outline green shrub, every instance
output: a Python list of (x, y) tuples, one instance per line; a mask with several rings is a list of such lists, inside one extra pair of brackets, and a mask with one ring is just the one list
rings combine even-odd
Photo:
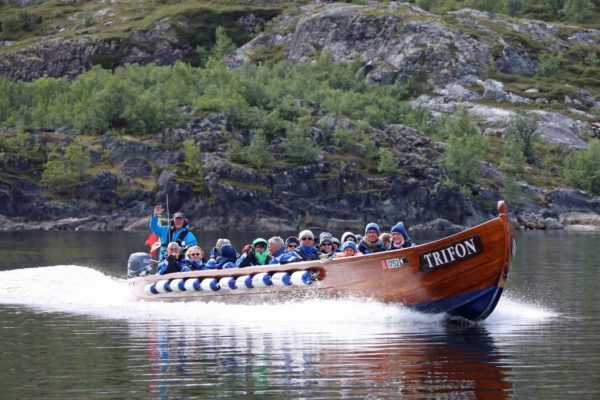
[(589, 149), (579, 151), (568, 156), (565, 161), (564, 177), (568, 183), (596, 195), (600, 195), (600, 140), (593, 140), (589, 145)]
[(235, 50), (237, 46), (235, 44), (227, 35), (224, 27), (218, 26), (215, 31), (215, 38), (216, 36), (215, 44), (210, 53), (211, 56), (219, 60)]
[(561, 11), (564, 5), (565, 0), (542, 0), (542, 8), (548, 12), (553, 18), (558, 18)]
[(505, 138), (503, 149), (503, 156), (500, 165), (501, 170), (511, 177), (521, 177), (524, 170), (524, 165), (526, 160), (525, 155), (523, 152), (522, 146), (514, 135), (510, 135)]
[(230, 154), (235, 161), (249, 165), (254, 168), (260, 168), (273, 162), (274, 158), (269, 148), (268, 142), (263, 132), (259, 130), (255, 134), (249, 146), (245, 147), (238, 146), (231, 149)]
[(510, 205), (518, 205), (522, 203), (523, 197), (520, 186), (514, 179), (509, 179), (504, 186), (504, 198), (508, 203)]
[(322, 154), (322, 150), (313, 140), (310, 136), (308, 131), (306, 128), (298, 127), (294, 127), (288, 132), (287, 136), (282, 145), (284, 156), (289, 162), (301, 164), (313, 162), (316, 158)]
[(391, 151), (385, 148), (381, 148), (379, 151), (379, 163), (377, 169), (377, 171), (381, 173), (392, 174), (398, 171), (397, 163)]
[(201, 157), (202, 153), (200, 146), (195, 143), (192, 139), (186, 139), (183, 143), (184, 160), (184, 164), (188, 173), (190, 174), (199, 176), (202, 179), (204, 179), (204, 170)]
[(529, 114), (522, 111), (517, 111), (517, 113), (508, 120), (506, 124), (506, 135), (508, 138), (512, 137), (516, 139), (520, 145), (522, 151), (528, 162), (534, 162), (534, 144), (539, 140), (540, 134), (538, 130), (538, 123), (537, 119), (533, 114)]
[(449, 176), (457, 183), (463, 185), (470, 185), (478, 182), (480, 178), (480, 166), (481, 162), (488, 153), (489, 145), (487, 139), (480, 134), (478, 129), (474, 122), (468, 115), (466, 108), (460, 107), (454, 115), (445, 118), (446, 134), (449, 135), (445, 151), (444, 167)]
[(88, 146), (83, 143), (79, 140), (73, 140), (65, 149), (64, 160), (66, 165), (68, 169), (73, 170), (79, 177), (83, 176), (85, 172), (91, 164), (91, 159), (90, 150)]
[(79, 180), (85, 173), (91, 163), (90, 152), (89, 148), (85, 144), (78, 140), (73, 140), (65, 149), (62, 158), (56, 150), (51, 151), (45, 164), (41, 182), (57, 193), (62, 194), (71, 194)]
[(30, 13), (25, 10), (20, 10), (14, 17), (4, 20), (2, 24), (2, 30), (9, 32), (28, 31), (32, 31), (34, 26), (34, 21)]
[(538, 58), (539, 63), (538, 66), (537, 75), (544, 76), (549, 76), (557, 74), (562, 68), (563, 62), (561, 56), (556, 56), (548, 52), (543, 51)]
[(592, 10), (594, 6), (592, 4), (589, 0), (565, 0), (565, 2), (562, 10), (567, 20), (578, 23), (582, 22), (590, 15)]

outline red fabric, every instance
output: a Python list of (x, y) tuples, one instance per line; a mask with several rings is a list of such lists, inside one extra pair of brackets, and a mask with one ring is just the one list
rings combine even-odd
[(151, 247), (150, 251), (149, 252), (151, 256), (155, 258), (158, 256), (158, 252), (161, 244), (160, 239), (156, 234), (152, 233), (150, 233), (145, 242), (145, 245)]
[(159, 240), (159, 238), (156, 234), (152, 233), (150, 233), (145, 242), (145, 246), (147, 246), (151, 247), (155, 242)]

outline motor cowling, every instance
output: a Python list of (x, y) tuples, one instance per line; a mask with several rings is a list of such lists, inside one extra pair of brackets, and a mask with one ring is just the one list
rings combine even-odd
[(144, 276), (152, 272), (153, 267), (152, 264), (152, 259), (150, 254), (142, 252), (137, 252), (131, 254), (128, 260), (127, 269), (127, 277), (130, 278), (140, 276)]

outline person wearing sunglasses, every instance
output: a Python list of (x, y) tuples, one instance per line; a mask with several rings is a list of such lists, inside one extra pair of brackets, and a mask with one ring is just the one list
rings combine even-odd
[(285, 264), (293, 262), (303, 261), (301, 256), (295, 251), (298, 246), (299, 242), (298, 238), (294, 237), (290, 237), (284, 242), (282, 238), (278, 236), (274, 236), (268, 240), (270, 253), (272, 257), (268, 264)]
[(326, 258), (330, 257), (334, 254), (333, 239), (333, 235), (329, 232), (322, 232), (319, 236), (319, 248), (321, 253), (319, 258)]
[(204, 251), (198, 246), (196, 245), (189, 248), (188, 249), (185, 254), (185, 258), (182, 262), (191, 270), (203, 270), (207, 268), (205, 268)]
[(314, 234), (309, 230), (302, 230), (299, 235), (300, 245), (296, 248), (296, 252), (301, 256), (303, 260), (318, 260), (320, 254), (319, 250), (315, 247)]
[(286, 239), (285, 244), (286, 251), (295, 251), (296, 249), (300, 244), (300, 243), (299, 239), (295, 236), (291, 236)]

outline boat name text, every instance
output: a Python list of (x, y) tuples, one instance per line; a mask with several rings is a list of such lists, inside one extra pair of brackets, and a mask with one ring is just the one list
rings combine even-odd
[(427, 272), (442, 267), (448, 266), (472, 257), (480, 253), (483, 249), (483, 245), (479, 236), (479, 234), (448, 245), (442, 248), (440, 248), (424, 253), (420, 255), (420, 270), (423, 272)]

